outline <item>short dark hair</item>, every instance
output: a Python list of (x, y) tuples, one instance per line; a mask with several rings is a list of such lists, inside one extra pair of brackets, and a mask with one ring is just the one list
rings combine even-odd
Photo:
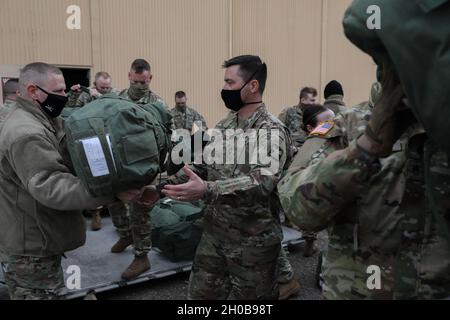
[(301, 89), (300, 94), (300, 99), (307, 98), (308, 93), (309, 94), (312, 94), (315, 98), (318, 94), (318, 90), (312, 87), (305, 87)]
[(306, 132), (307, 125), (309, 125), (315, 128), (318, 124), (317, 116), (322, 113), (327, 111), (328, 109), (323, 106), (324, 105), (316, 104), (312, 104), (314, 105), (309, 105), (304, 108), (303, 113), (303, 128)]
[(150, 63), (143, 59), (136, 59), (132, 64), (130, 69), (139, 74), (141, 74), (145, 71), (151, 71), (151, 68)]
[(175, 94), (175, 98), (180, 98), (178, 99), (185, 97), (186, 97), (186, 93), (183, 91), (177, 91)]
[(263, 63), (260, 57), (252, 55), (241, 55), (225, 61), (222, 67), (224, 68), (228, 68), (235, 65), (239, 65), (239, 73), (243, 80), (246, 82), (252, 79), (258, 80), (259, 84), (259, 91), (262, 95), (265, 89), (267, 78), (267, 67), (265, 63)]
[(10, 79), (6, 81), (3, 87), (4, 96), (5, 95), (9, 95), (16, 94), (19, 89), (19, 80), (17, 79)]

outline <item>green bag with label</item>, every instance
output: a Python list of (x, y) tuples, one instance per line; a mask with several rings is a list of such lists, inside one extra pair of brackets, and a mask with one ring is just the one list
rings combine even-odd
[(112, 95), (104, 95), (72, 113), (65, 121), (65, 129), (68, 150), (77, 175), (94, 197), (110, 196), (126, 190), (138, 188), (149, 184), (156, 178), (157, 174), (165, 170), (165, 162), (168, 154), (171, 149), (170, 132), (171, 117), (162, 104), (157, 102), (149, 105), (137, 105), (128, 100)]

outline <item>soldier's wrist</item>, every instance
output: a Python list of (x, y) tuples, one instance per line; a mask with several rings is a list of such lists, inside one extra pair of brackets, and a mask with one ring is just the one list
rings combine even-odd
[(205, 191), (202, 201), (203, 199), (205, 203), (210, 204), (214, 203), (217, 199), (218, 197), (217, 186), (217, 182), (205, 181)]
[(362, 136), (359, 138), (352, 142), (349, 147), (350, 147), (349, 160), (353, 161), (354, 164), (361, 168), (370, 175), (377, 173), (381, 170), (381, 166), (378, 155), (373, 153), (366, 150), (364, 143), (361, 146), (360, 144)]

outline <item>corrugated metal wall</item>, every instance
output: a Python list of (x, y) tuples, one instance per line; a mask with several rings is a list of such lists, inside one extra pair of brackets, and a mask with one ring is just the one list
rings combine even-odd
[[(109, 71), (117, 88), (127, 87), (129, 66), (133, 59), (140, 57), (151, 61), (153, 71), (152, 89), (173, 105), (174, 91), (183, 90), (187, 92), (190, 104), (204, 114), (209, 124), (213, 125), (227, 113), (220, 100), (220, 92), (223, 82), (222, 62), (231, 56), (250, 53), (259, 55), (268, 63), (269, 75), (265, 100), (273, 113), (278, 114), (282, 108), (296, 104), (300, 87), (307, 85), (314, 86), (321, 90), (329, 80), (338, 79), (344, 86), (347, 102), (354, 105), (366, 99), (376, 70), (370, 59), (355, 48), (344, 37), (341, 23), (344, 11), (352, 0), (38, 0), (3, 0), (0, 14), (0, 74), (4, 65), (24, 64), (38, 60), (65, 66), (91, 66), (94, 73), (101, 70)], [(70, 5), (80, 5), (82, 16), (82, 30), (67, 30), (66, 25), (66, 8)]]
[[(0, 65), (11, 64), (21, 65), (33, 61), (47, 61), (59, 65), (92, 66), (90, 15), (90, 0), (1, 0), (0, 15)], [(81, 17), (81, 30), (69, 30), (66, 26), (66, 21), (69, 16), (66, 12), (67, 7), (73, 4), (77, 4), (82, 8)]]
[[(223, 115), (219, 95), (223, 80), (223, 73), (220, 67), (223, 61), (228, 55), (228, 1), (220, 0), (128, 0), (100, 0), (99, 9), (101, 33), (102, 37), (100, 41), (101, 61), (94, 71), (104, 69), (112, 72), (115, 83), (121, 87), (127, 86), (128, 82), (127, 76), (131, 62), (136, 58), (144, 58), (151, 62), (153, 77), (151, 89), (163, 96), (172, 107), (175, 91), (182, 90), (187, 93), (189, 102), (204, 114), (210, 124), (214, 124)], [(117, 23), (124, 20), (127, 23)]]

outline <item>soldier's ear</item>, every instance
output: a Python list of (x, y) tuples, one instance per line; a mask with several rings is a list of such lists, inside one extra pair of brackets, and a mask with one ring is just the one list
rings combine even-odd
[(259, 81), (257, 80), (252, 80), (250, 83), (250, 88), (252, 93), (255, 93), (259, 91)]
[(27, 93), (30, 98), (34, 100), (38, 100), (39, 96), (38, 98), (37, 91), (37, 87), (33, 84), (28, 84), (27, 87)]

